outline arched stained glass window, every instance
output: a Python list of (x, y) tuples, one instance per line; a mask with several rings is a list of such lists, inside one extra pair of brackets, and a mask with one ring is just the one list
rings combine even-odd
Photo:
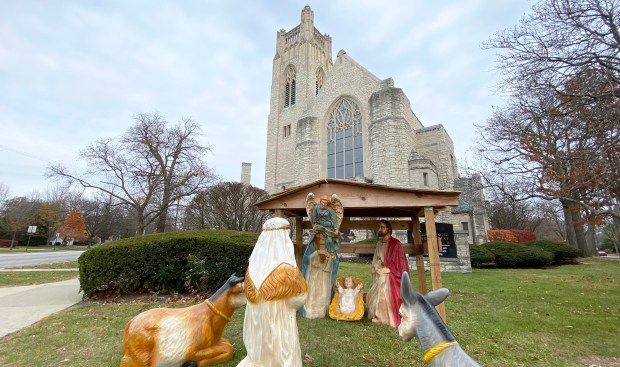
[(295, 87), (296, 79), (296, 74), (295, 70), (291, 64), (287, 69), (286, 77), (285, 92), (284, 108), (295, 105), (295, 99), (296, 85)]
[(328, 178), (337, 178), (344, 179), (363, 176), (363, 150), (362, 117), (361, 112), (357, 104), (349, 99), (343, 98), (337, 105), (330, 115), (327, 127), (327, 162)]

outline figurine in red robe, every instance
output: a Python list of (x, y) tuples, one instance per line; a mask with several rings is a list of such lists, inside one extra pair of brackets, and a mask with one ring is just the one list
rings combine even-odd
[(392, 227), (389, 221), (381, 219), (378, 233), (382, 240), (376, 245), (372, 263), (372, 272), (373, 284), (366, 297), (368, 312), (368, 317), (374, 322), (387, 324), (393, 327), (398, 327), (400, 323), (400, 317), (398, 311), (401, 304), (401, 296), (400, 292), (401, 284), (401, 277), (403, 272), (409, 273), (409, 268), (408, 261), (401, 242), (397, 239), (391, 236), (392, 232)]

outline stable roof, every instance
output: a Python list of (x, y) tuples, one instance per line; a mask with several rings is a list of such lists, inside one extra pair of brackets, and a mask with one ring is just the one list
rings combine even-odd
[(391, 218), (412, 217), (419, 217), (424, 215), (423, 211), (424, 207), (431, 207), (435, 210), (458, 206), (458, 199), (460, 192), (449, 190), (440, 190), (401, 188), (340, 179), (322, 179), (304, 185), (291, 188), (273, 195), (268, 199), (255, 204), (260, 210), (281, 211), (283, 216), (290, 217), (306, 217), (306, 198), (308, 193), (312, 192), (317, 198), (323, 195), (329, 195), (336, 194), (340, 199), (344, 208), (344, 217), (387, 217)]

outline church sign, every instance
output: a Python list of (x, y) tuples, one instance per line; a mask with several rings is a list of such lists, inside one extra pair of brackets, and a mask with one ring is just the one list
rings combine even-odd
[[(440, 243), (439, 256), (443, 258), (457, 258), (457, 252), (455, 240), (454, 235), (453, 225), (446, 223), (435, 223), (437, 235)], [(427, 241), (425, 223), (420, 223), (421, 231), (421, 237), (423, 243)], [(413, 242), (410, 237), (409, 242)], [(428, 256), (428, 252), (423, 255)]]

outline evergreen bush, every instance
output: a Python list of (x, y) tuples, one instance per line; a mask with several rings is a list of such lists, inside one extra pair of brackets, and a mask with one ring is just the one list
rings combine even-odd
[(564, 242), (560, 241), (552, 240), (534, 240), (525, 242), (524, 244), (543, 249), (552, 253), (553, 255), (553, 263), (558, 264), (574, 262), (581, 254), (579, 250), (570, 246)]
[(553, 258), (553, 254), (546, 250), (521, 243), (503, 242), (498, 241), (494, 242), (490, 242), (480, 245), (482, 247), (495, 255), (495, 262), (498, 268), (542, 268), (551, 265)]
[(470, 258), (472, 267), (480, 267), (486, 264), (490, 264), (495, 262), (495, 256), (492, 252), (485, 248), (479, 245), (470, 245), (469, 248), (470, 254)]
[(244, 275), (247, 268), (249, 258), (258, 237), (258, 233), (231, 231), (207, 230), (196, 230), (192, 231), (180, 231), (122, 239), (91, 248), (79, 257), (80, 286), (85, 295), (89, 297), (102, 292), (115, 294), (146, 291), (170, 293), (215, 290), (227, 280), (231, 274)]

